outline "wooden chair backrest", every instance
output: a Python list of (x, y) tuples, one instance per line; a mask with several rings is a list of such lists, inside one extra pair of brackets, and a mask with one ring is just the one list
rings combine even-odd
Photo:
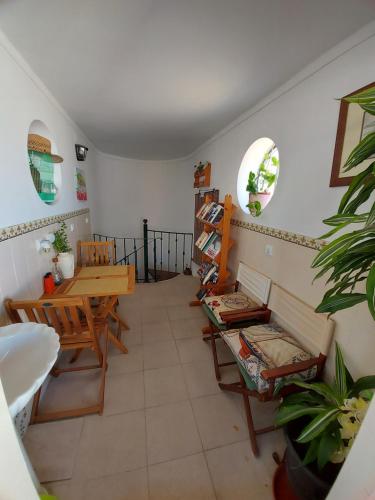
[(114, 239), (107, 241), (77, 241), (77, 262), (79, 267), (84, 266), (94, 266), (107, 265), (112, 264), (113, 266), (116, 262)]
[(243, 292), (252, 296), (258, 301), (262, 304), (267, 305), (271, 286), (271, 279), (260, 273), (251, 268), (242, 262), (239, 263), (237, 277), (237, 281), (240, 286), (239, 287)]
[(327, 314), (320, 314), (315, 312), (313, 308), (285, 290), (278, 285), (272, 284), (269, 303), (269, 307), (276, 319), (282, 327), (286, 328), (306, 349), (316, 356), (320, 354), (327, 355), (331, 344), (335, 323)]
[[(61, 298), (38, 300), (16, 300), (6, 299), (4, 303), (5, 308), (12, 323), (29, 322), (43, 323), (53, 327), (60, 337), (60, 343), (62, 346), (72, 342), (85, 331), (88, 343), (92, 342), (96, 343), (93, 318), (90, 306), (89, 299), (85, 297), (72, 297), (70, 298)], [(89, 332), (88, 337), (86, 332)]]

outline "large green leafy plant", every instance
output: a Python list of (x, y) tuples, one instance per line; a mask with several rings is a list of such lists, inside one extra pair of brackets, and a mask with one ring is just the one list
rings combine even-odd
[(315, 461), (321, 470), (329, 461), (339, 463), (344, 461), (352, 445), (366, 412), (372, 393), (371, 389), (375, 388), (375, 376), (366, 376), (354, 381), (344, 363), (340, 347), (336, 343), (336, 375), (332, 384), (320, 382), (303, 382), (299, 380), (293, 380), (294, 384), (307, 390), (291, 395), (285, 397), (279, 408), (276, 418), (277, 425), (281, 426), (298, 419), (304, 418), (309, 420), (297, 438), (297, 442), (306, 445), (306, 453), (304, 459), (305, 465)]
[[(353, 224), (360, 227), (338, 237), (322, 248), (312, 263), (312, 268), (321, 268), (316, 279), (330, 272), (327, 282), (332, 286), (325, 294), (321, 302), (317, 308), (317, 312), (324, 312), (333, 313), (339, 310), (351, 307), (366, 300), (370, 311), (375, 320), (375, 203), (374, 199), (375, 187), (375, 132), (369, 132), (353, 150), (347, 159), (344, 168), (346, 172), (361, 164), (365, 159), (374, 158), (370, 165), (362, 172), (355, 176), (340, 203), (337, 213), (322, 222), (333, 228), (321, 238), (327, 238)], [(345, 98), (350, 103), (357, 103), (366, 112), (375, 116), (375, 86), (358, 94)], [(357, 285), (364, 282), (365, 286), (365, 292), (359, 292)], [(361, 212), (361, 206), (369, 202), (369, 209)]]

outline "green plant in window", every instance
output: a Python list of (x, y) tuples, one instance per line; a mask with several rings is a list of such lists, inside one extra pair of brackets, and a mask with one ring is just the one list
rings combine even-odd
[(69, 242), (67, 234), (67, 227), (65, 223), (66, 222), (62, 222), (59, 229), (58, 230), (54, 232), (55, 239), (53, 243), (54, 248), (57, 254), (62, 253), (70, 252), (73, 250), (72, 249)]
[(256, 172), (251, 171), (249, 174), (248, 183), (246, 189), (250, 194), (250, 200), (247, 206), (253, 216), (259, 216), (262, 210), (262, 206), (260, 201), (256, 199), (257, 195), (262, 194), (269, 194), (270, 189), (277, 179), (277, 169), (279, 165), (279, 158), (274, 154), (276, 151), (276, 146), (273, 144), (270, 150), (266, 152)]
[[(320, 238), (326, 238), (341, 230), (346, 229), (353, 223), (360, 228), (344, 234), (335, 239), (328, 244), (324, 245), (312, 263), (312, 268), (320, 268), (315, 280), (329, 272), (329, 276), (327, 280), (332, 286), (325, 294), (321, 302), (317, 308), (317, 312), (333, 313), (339, 310), (349, 308), (359, 303), (367, 301), (370, 312), (375, 320), (375, 202), (374, 198), (375, 188), (375, 160), (362, 172), (355, 176), (348, 189), (342, 198), (337, 213), (322, 222), (333, 228)], [(375, 132), (369, 132), (360, 142), (349, 155), (344, 167), (344, 171), (349, 171), (367, 159), (375, 157)], [(366, 112), (375, 116), (375, 87), (344, 99), (351, 103), (357, 103)], [(359, 209), (365, 203), (370, 201), (370, 208), (360, 213)], [(365, 292), (358, 291), (357, 284), (365, 284)]]

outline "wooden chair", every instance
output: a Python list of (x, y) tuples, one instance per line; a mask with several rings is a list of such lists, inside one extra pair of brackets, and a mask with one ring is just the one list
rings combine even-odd
[[(78, 267), (112, 265), (116, 265), (116, 249), (114, 240), (102, 241), (79, 241), (77, 243), (77, 263)], [(117, 324), (117, 336), (120, 337), (121, 333), (121, 327), (125, 330), (129, 330), (128, 324), (116, 313), (116, 305), (109, 314)]]
[[(271, 368), (260, 370), (259, 360), (258, 356), (251, 356), (246, 359), (241, 355), (240, 330), (231, 330), (224, 332), (223, 338), (234, 354), (239, 369), (240, 381), (231, 384), (219, 383), (219, 387), (224, 390), (241, 394), (245, 408), (252, 450), (256, 457), (259, 453), (256, 439), (256, 435), (275, 430), (274, 426), (256, 429), (254, 427), (249, 397), (254, 397), (263, 402), (274, 400), (293, 392), (302, 390), (295, 385), (288, 383), (288, 378), (298, 377), (307, 380), (320, 379), (333, 335), (334, 321), (324, 314), (316, 314), (314, 309), (278, 286), (273, 284), (270, 296), (269, 307), (280, 328), (294, 338), (303, 349), (310, 354), (309, 359)], [(248, 331), (258, 327), (249, 327)]]
[(108, 241), (77, 241), (77, 263), (78, 267), (107, 265), (111, 264), (116, 265), (116, 256), (114, 240)]
[(203, 299), (203, 310), (207, 316), (209, 322), (209, 326), (202, 328), (202, 334), (207, 335), (203, 340), (210, 341), (212, 350), (216, 379), (221, 380), (220, 367), (231, 365), (236, 363), (235, 361), (231, 362), (220, 363), (218, 359), (216, 344), (216, 340), (221, 339), (224, 331), (236, 327), (259, 323), (268, 323), (271, 313), (267, 306), (271, 284), (271, 280), (240, 261), (238, 269), (236, 282), (218, 287), (215, 290), (223, 295), (208, 296)]
[[(102, 414), (104, 406), (105, 376), (107, 364), (108, 336), (108, 326), (106, 321), (98, 321), (92, 316), (89, 299), (82, 297), (71, 297), (32, 301), (32, 300), (16, 301), (5, 299), (5, 307), (10, 319), (13, 323), (32, 322), (44, 323), (54, 328), (60, 338), (60, 345), (61, 351), (91, 349), (96, 353), (99, 363), (82, 366), (59, 368), (56, 363), (50, 372), (54, 377), (66, 372), (73, 372), (101, 368), (101, 374), (99, 386), (99, 395), (97, 403), (91, 406), (66, 410), (62, 410), (39, 414), (39, 407), (41, 388), (34, 396), (31, 418), (31, 423), (43, 422), (65, 418), (75, 417), (95, 413)], [(99, 335), (103, 330), (105, 335), (104, 352), (102, 353), (99, 342)]]

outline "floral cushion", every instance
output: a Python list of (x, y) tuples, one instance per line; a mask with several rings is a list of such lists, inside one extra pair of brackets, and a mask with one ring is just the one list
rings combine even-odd
[[(253, 326), (243, 329), (234, 329), (219, 333), (230, 348), (243, 372), (245, 371), (250, 380), (245, 379), (248, 387), (259, 392), (267, 392), (269, 388), (269, 383), (262, 376), (262, 371), (281, 366), (309, 359), (313, 356), (304, 350), (295, 339), (285, 332), (282, 328), (275, 324)], [(308, 380), (313, 379), (316, 375), (316, 365), (300, 373), (278, 378), (275, 382), (275, 393), (292, 378), (299, 378), (303, 380)], [(267, 337), (267, 349), (264, 349), (264, 344), (260, 350), (259, 345), (263, 342), (253, 342), (250, 349), (244, 338), (248, 340), (253, 335)], [(286, 346), (282, 346), (281, 342), (285, 342)], [(276, 343), (271, 347), (272, 341)]]
[(203, 300), (204, 303), (213, 314), (218, 324), (223, 325), (225, 324), (220, 315), (220, 313), (243, 309), (255, 310), (260, 308), (259, 304), (252, 300), (242, 292), (236, 292), (234, 293), (216, 296), (206, 297)]

